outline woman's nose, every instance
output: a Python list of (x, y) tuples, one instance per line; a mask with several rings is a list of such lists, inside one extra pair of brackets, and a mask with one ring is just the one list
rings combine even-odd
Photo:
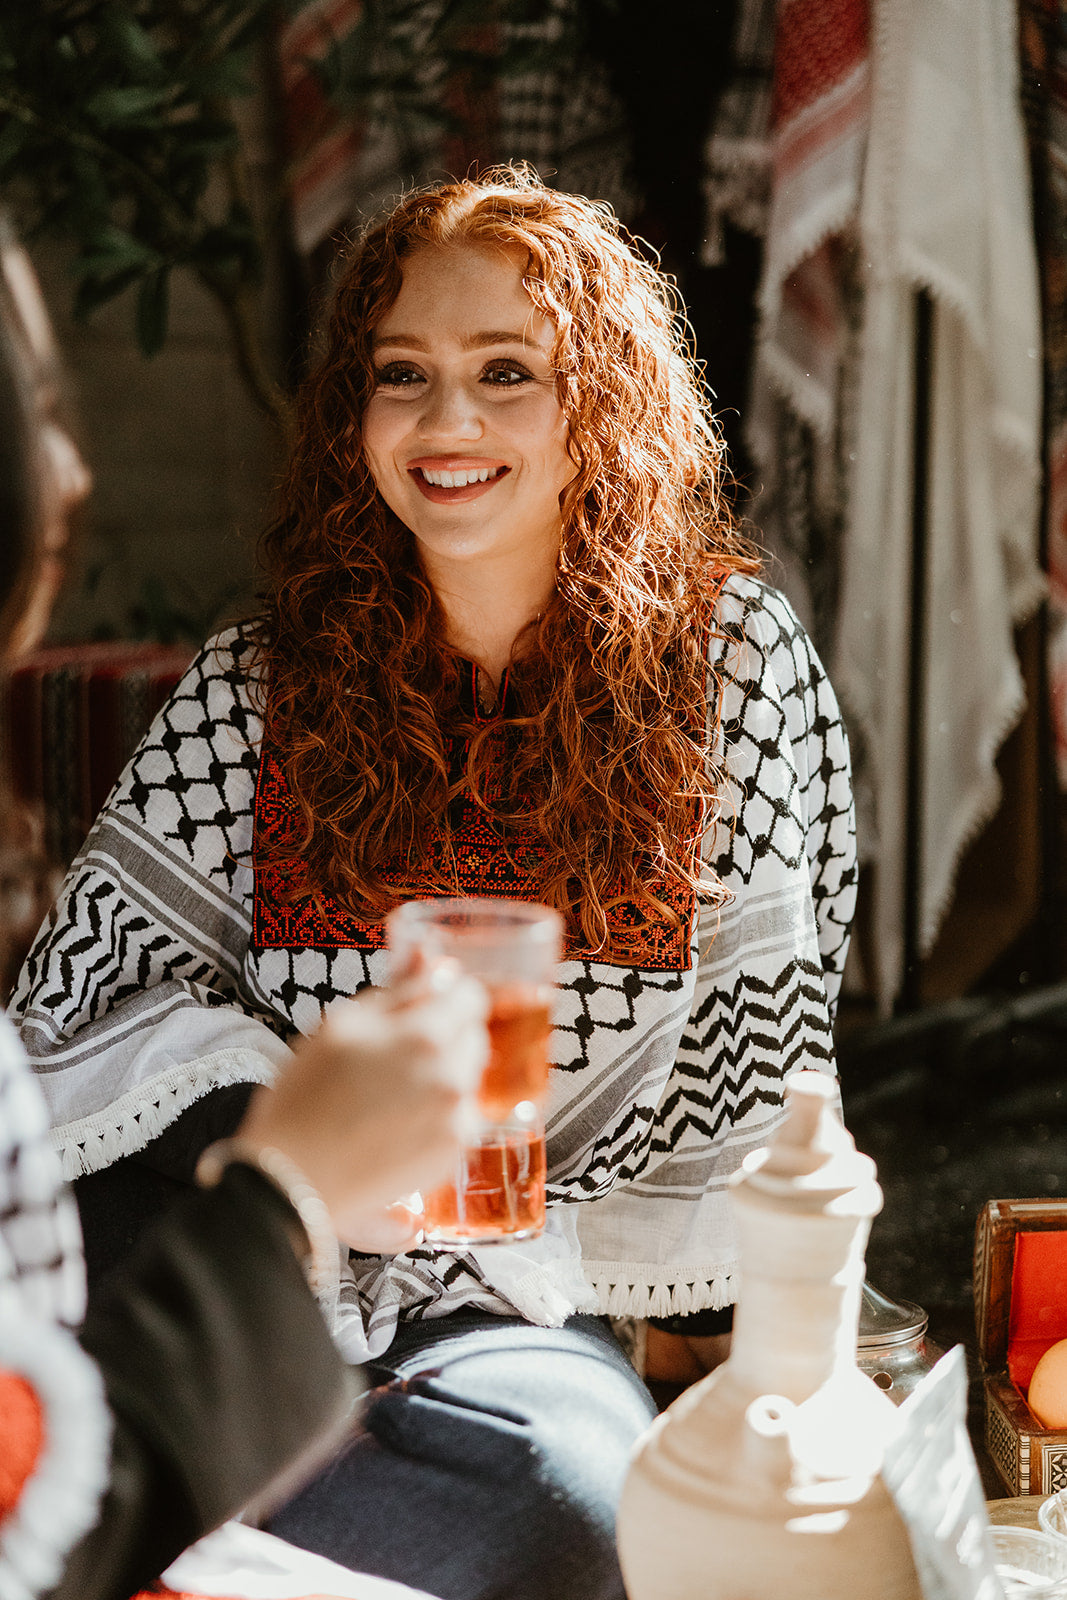
[(439, 381), (429, 385), (419, 419), (419, 433), (426, 439), (446, 439), (471, 440), (480, 437), (483, 428), (482, 415), (476, 399), (464, 382)]

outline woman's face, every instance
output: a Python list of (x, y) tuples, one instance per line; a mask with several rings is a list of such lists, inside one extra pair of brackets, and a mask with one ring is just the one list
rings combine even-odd
[(25, 611), (15, 627), (6, 655), (11, 660), (33, 648), (44, 634), (64, 573), (64, 553), (70, 537), (70, 518), (91, 490), (91, 477), (77, 446), (60, 418), (59, 365), (49, 318), (29, 259), (19, 246), (5, 246), (0, 253), (0, 264), (18, 324), (12, 331), (18, 349), (23, 353), (34, 406), (40, 520), (35, 580)]
[(429, 577), (455, 575), (458, 566), (504, 558), (511, 564), (528, 562), (531, 572), (554, 571), (561, 535), (560, 495), (577, 470), (567, 451), (568, 425), (556, 396), (551, 357), (554, 329), (537, 311), (523, 285), (518, 257), (497, 247), (462, 246), (421, 248), (405, 262), (401, 292), (374, 332), (373, 350), (377, 381), (363, 418), (363, 443), (371, 473), (384, 500), (416, 538)]

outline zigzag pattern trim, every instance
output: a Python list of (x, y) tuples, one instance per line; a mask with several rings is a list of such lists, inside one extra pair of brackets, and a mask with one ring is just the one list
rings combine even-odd
[(63, 1176), (67, 1181), (104, 1169), (120, 1159), (141, 1150), (182, 1113), (214, 1088), (242, 1084), (270, 1085), (276, 1073), (271, 1061), (250, 1051), (221, 1050), (194, 1063), (175, 1068), (128, 1092), (102, 1111), (52, 1130), (52, 1145), (60, 1154)]
[(693, 1314), (700, 1311), (725, 1308), (736, 1300), (739, 1265), (738, 1261), (712, 1266), (706, 1263), (688, 1268), (672, 1267), (667, 1275), (661, 1266), (644, 1264), (583, 1261), (584, 1272), (597, 1294), (601, 1313), (610, 1316), (632, 1316), (640, 1318)]

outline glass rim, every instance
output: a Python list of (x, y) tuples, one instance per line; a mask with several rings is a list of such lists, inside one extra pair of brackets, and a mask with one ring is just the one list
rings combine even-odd
[(1043, 1499), (1038, 1507), (1038, 1520), (1040, 1529), (1052, 1537), (1062, 1541), (1067, 1539), (1067, 1533), (1054, 1525), (1053, 1519), (1057, 1512), (1067, 1525), (1067, 1488), (1053, 1492)]
[(1050, 1530), (1012, 1524), (990, 1524), (989, 1531), (995, 1566), (999, 1568), (1002, 1563), (1024, 1563), (1029, 1559), (1038, 1560), (1042, 1558), (1055, 1568), (1052, 1572), (1035, 1573), (1031, 1585), (1018, 1588), (1019, 1595), (1033, 1595), (1035, 1600), (1047, 1595), (1048, 1600), (1061, 1600), (1067, 1592), (1067, 1540)]
[(385, 916), (386, 928), (425, 925), (440, 925), (449, 931), (459, 932), (468, 931), (473, 935), (509, 926), (556, 939), (562, 936), (563, 920), (561, 914), (553, 908), (539, 903), (501, 897), (471, 897), (441, 896), (406, 901)]

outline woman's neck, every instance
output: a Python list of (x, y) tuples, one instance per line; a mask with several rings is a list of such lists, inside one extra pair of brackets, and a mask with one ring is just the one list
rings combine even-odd
[(497, 687), (512, 657), (516, 641), (525, 628), (542, 616), (555, 591), (555, 573), (498, 573), (484, 569), (428, 575), (445, 616), (448, 642), (470, 660), (475, 661)]

